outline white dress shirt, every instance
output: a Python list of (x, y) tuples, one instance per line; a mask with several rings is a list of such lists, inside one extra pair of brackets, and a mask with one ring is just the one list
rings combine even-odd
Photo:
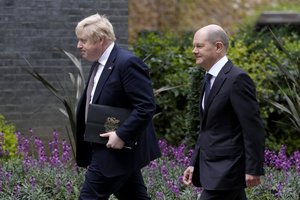
[[(212, 88), (214, 82), (217, 76), (225, 64), (227, 63), (228, 59), (226, 55), (225, 56), (221, 58), (218, 62), (213, 65), (208, 72), (205, 72), (211, 74), (212, 76), (210, 80), (210, 87)], [(202, 109), (204, 109), (204, 102), (205, 94), (203, 95), (202, 104)]]
[(90, 103), (92, 102), (95, 91), (99, 80), (105, 65), (113, 48), (115, 43), (113, 43), (115, 42), (111, 43), (101, 56), (98, 61), (99, 63), (98, 69), (94, 78), (94, 83), (93, 88), (91, 92), (91, 98)]

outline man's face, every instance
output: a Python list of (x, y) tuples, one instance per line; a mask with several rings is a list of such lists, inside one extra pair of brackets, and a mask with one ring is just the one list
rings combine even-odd
[(102, 51), (102, 40), (100, 39), (95, 42), (89, 39), (88, 38), (83, 29), (82, 33), (78, 34), (77, 36), (78, 42), (77, 47), (80, 51), (82, 58), (88, 61), (89, 61), (93, 62), (98, 60), (103, 52)]
[(196, 60), (196, 64), (200, 66), (206, 70), (207, 71), (214, 65), (217, 60), (217, 48), (215, 44), (213, 44), (209, 43), (206, 39), (206, 35), (205, 31), (200, 30), (195, 33), (193, 41), (193, 51), (192, 51), (194, 55)]

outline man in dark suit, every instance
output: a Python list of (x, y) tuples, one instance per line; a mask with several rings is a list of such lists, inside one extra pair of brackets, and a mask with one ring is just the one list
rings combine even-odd
[(206, 79), (200, 97), (200, 108), (201, 126), (198, 139), (191, 160), (191, 166), (184, 171), (183, 178), (184, 183), (188, 185), (192, 184), (203, 187), (203, 191), (200, 198), (202, 200), (247, 200), (244, 187), (252, 187), (260, 184), (260, 177), (263, 173), (264, 150), (265, 142), (264, 130), (260, 116), (259, 111), (254, 83), (245, 71), (234, 66), (232, 62), (227, 58), (226, 54), (228, 47), (228, 36), (220, 26), (211, 24), (200, 29), (195, 33), (193, 41), (193, 53), (196, 59), (196, 64), (202, 67), (206, 72)]
[[(148, 164), (152, 160), (158, 158), (161, 154), (152, 123), (152, 118), (155, 111), (155, 103), (152, 85), (149, 76), (149, 70), (142, 60), (130, 53), (130, 52), (119, 47), (115, 43), (116, 39), (112, 25), (104, 15), (95, 14), (82, 20), (77, 26), (75, 30), (78, 40), (77, 48), (79, 49), (83, 58), (93, 63), (88, 80), (88, 84), (83, 93), (77, 108), (76, 159), (78, 166), (83, 167), (88, 167), (85, 177), (85, 181), (81, 190), (79, 199), (84, 200), (107, 200), (112, 193), (120, 200), (139, 200), (150, 199), (147, 192), (140, 169)], [(84, 142), (84, 136), (88, 107), (91, 103), (131, 109), (129, 116), (115, 131), (104, 133), (99, 133), (99, 137), (105, 137), (109, 139), (106, 145), (90, 142)], [(125, 147), (126, 144), (134, 144), (131, 149)]]

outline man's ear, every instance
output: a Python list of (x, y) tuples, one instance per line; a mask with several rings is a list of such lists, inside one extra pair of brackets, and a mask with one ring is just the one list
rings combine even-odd
[(104, 39), (102, 38), (100, 38), (96, 41), (99, 43), (103, 43)]
[(224, 48), (225, 48), (223, 43), (221, 41), (217, 41), (215, 44), (217, 49), (217, 53), (219, 53), (223, 52)]
[(103, 46), (103, 39), (100, 39), (100, 38), (96, 40), (94, 44), (99, 48), (101, 49)]

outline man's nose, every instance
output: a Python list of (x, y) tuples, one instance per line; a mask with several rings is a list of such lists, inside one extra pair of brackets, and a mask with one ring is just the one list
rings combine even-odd
[(78, 49), (82, 48), (82, 45), (80, 41), (78, 41), (77, 46)]
[(195, 47), (193, 47), (192, 52), (193, 53), (195, 54), (197, 52), (197, 48)]

